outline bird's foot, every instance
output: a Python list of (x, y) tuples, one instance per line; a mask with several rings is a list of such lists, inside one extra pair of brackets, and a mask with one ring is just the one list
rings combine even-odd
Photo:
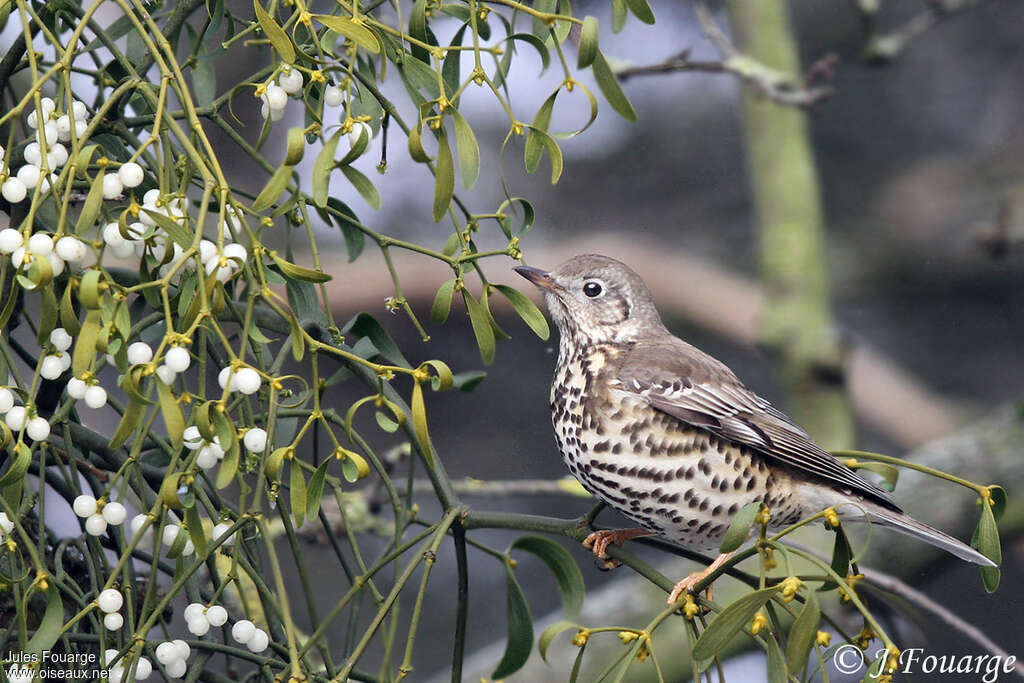
[[(675, 604), (683, 593), (688, 592), (692, 592), (695, 586), (718, 569), (731, 557), (733, 552), (721, 554), (705, 569), (691, 574), (676, 583), (668, 598), (667, 603), (670, 606)], [(706, 591), (708, 601), (713, 601), (713, 593), (712, 586), (708, 585)]]
[(607, 555), (607, 549), (610, 544), (622, 545), (625, 541), (639, 537), (657, 535), (652, 532), (641, 528), (630, 528), (632, 529), (609, 530), (596, 531), (587, 536), (582, 543), (584, 547), (592, 551), (596, 558), (603, 561), (606, 569), (611, 569), (618, 566), (618, 562)]

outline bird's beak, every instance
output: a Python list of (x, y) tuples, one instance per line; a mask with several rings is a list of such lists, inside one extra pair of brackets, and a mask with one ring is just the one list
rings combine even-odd
[(535, 285), (543, 289), (551, 291), (555, 289), (556, 285), (549, 272), (538, 268), (527, 266), (516, 266), (514, 270)]

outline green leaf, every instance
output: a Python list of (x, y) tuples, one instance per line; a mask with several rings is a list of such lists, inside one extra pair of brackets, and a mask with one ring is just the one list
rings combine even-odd
[(293, 166), (299, 163), (302, 159), (304, 155), (306, 145), (305, 136), (305, 130), (301, 127), (292, 127), (287, 131), (286, 156), (284, 162), (284, 166)]
[(80, 334), (81, 327), (72, 299), (72, 293), (73, 287), (70, 279), (62, 295), (60, 303), (60, 318), (61, 324), (72, 337), (76, 337)]
[(32, 450), (26, 443), (21, 443), (14, 447), (14, 456), (12, 461), (6, 472), (0, 477), (0, 488), (15, 484), (23, 480), (29, 468), (32, 458)]
[(56, 328), (59, 317), (59, 306), (57, 301), (56, 294), (53, 287), (44, 287), (39, 290), (41, 301), (41, 305), (37, 335), (37, 341), (40, 347), (46, 343), (52, 331)]
[(111, 438), (109, 445), (112, 449), (120, 448), (136, 430), (139, 426), (144, 417), (145, 408), (145, 404), (137, 401), (131, 401), (126, 408), (115, 432)]
[(176, 509), (180, 509), (186, 506), (190, 494), (186, 491), (186, 499), (182, 499), (179, 494), (180, 482), (184, 472), (177, 472), (167, 475), (161, 484), (158, 497), (163, 504), (169, 508)]
[(286, 33), (268, 12), (259, 4), (258, 0), (254, 0), (254, 7), (257, 20), (265, 35), (285, 63), (292, 64), (296, 61), (295, 50), (291, 40)]
[(185, 515), (185, 519), (190, 539), (192, 540), (197, 559), (205, 558), (208, 553), (208, 545), (206, 535), (197, 505), (191, 505), (186, 508)]
[(452, 278), (441, 285), (436, 294), (432, 305), (430, 314), (432, 322), (436, 324), (443, 324), (447, 319), (449, 315), (453, 296), (456, 279)]
[(240, 448), (236, 438), (232, 446), (224, 448), (225, 453), (218, 470), (215, 482), (215, 486), (218, 490), (226, 487), (233, 482), (239, 468), (240, 456)]
[(96, 354), (96, 345), (101, 328), (101, 312), (97, 310), (88, 310), (76, 341), (72, 357), (72, 371), (75, 377), (80, 377), (88, 369)]
[(103, 203), (103, 185), (104, 173), (102, 168), (96, 175), (87, 195), (81, 211), (75, 225), (75, 233), (80, 235), (93, 227), (97, 220)]
[(452, 154), (444, 128), (438, 129), (438, 152), (436, 164), (436, 180), (433, 207), (433, 218), (435, 222), (440, 222), (447, 212), (454, 194), (454, 164)]
[(1005, 489), (999, 485), (988, 486), (991, 498), (994, 517), (998, 522), (1002, 517), (1007, 505), (1007, 495)]
[(584, 19), (578, 49), (578, 68), (582, 70), (591, 65), (595, 58), (598, 50), (599, 42), (599, 23), (597, 18), (593, 16), (586, 16)]
[(375, 211), (381, 209), (381, 198), (373, 184), (364, 174), (349, 165), (341, 166), (342, 172), (363, 198)]
[(286, 277), (308, 282), (319, 283), (327, 282), (331, 280), (332, 276), (324, 272), (299, 266), (283, 259), (273, 250), (268, 252), (276, 265)]
[(414, 382), (411, 405), (414, 430), (420, 450), (428, 467), (432, 470), (434, 469), (434, 459), (429, 434), (422, 386), (420, 382)]
[[(992, 506), (983, 500), (981, 517), (972, 537), (971, 545), (997, 565), (1001, 565), (1002, 559), (1001, 547), (998, 529), (993, 511)], [(994, 567), (980, 567), (983, 582), (987, 592), (992, 593), (997, 589), (1001, 579), (1001, 572), (998, 566)]]
[(593, 73), (600, 89), (612, 108), (624, 118), (631, 121), (637, 121), (636, 112), (621, 88), (617, 78), (606, 61), (602, 53), (598, 49), (593, 62)]
[(156, 383), (159, 405), (173, 450), (180, 450), (183, 444), (183, 434), (185, 423), (181, 408), (175, 399), (170, 387), (157, 377)]
[(453, 376), (453, 386), (463, 392), (472, 392), (486, 377), (487, 373), (483, 371), (468, 371), (466, 372), (458, 373)]
[(897, 483), (899, 476), (899, 470), (895, 467), (886, 463), (858, 461), (851, 469), (861, 469), (873, 472), (882, 476), (883, 480), (880, 484), (881, 487), (889, 491), (893, 491)]
[(546, 655), (552, 641), (560, 634), (571, 629), (579, 629), (582, 627), (575, 623), (563, 620), (550, 625), (542, 633), (538, 641), (538, 650), (543, 660), (546, 662)]
[(535, 304), (525, 295), (519, 291), (509, 286), (501, 284), (497, 284), (493, 286), (508, 299), (518, 314), (540, 339), (547, 340), (550, 335), (550, 330), (547, 322), (543, 314)]
[(821, 618), (820, 607), (814, 591), (807, 591), (806, 600), (803, 607), (791, 626), (786, 646), (786, 660), (789, 670), (793, 672), (802, 671), (807, 664), (808, 657), (815, 642)]
[(480, 156), (479, 147), (473, 131), (469, 124), (456, 108), (450, 109), (454, 124), (459, 162), (463, 185), (467, 189), (472, 188), (478, 179), (480, 166)]
[(490, 317), (487, 311), (473, 296), (467, 289), (463, 288), (462, 293), (469, 315), (471, 323), (483, 363), (488, 366), (493, 361), (495, 352), (495, 338), (494, 331), (490, 323)]
[(24, 655), (40, 655), (45, 651), (51, 650), (59, 638), (64, 622), (64, 610), (60, 593), (54, 582), (50, 580), (46, 595), (46, 604), (44, 614), (33, 635), (25, 645)]
[(629, 10), (641, 21), (649, 25), (653, 25), (655, 21), (654, 13), (646, 0), (626, 0)]
[(783, 657), (778, 641), (773, 633), (769, 633), (766, 638), (767, 644), (767, 673), (768, 683), (788, 683), (789, 679), (786, 662)]
[(521, 588), (515, 578), (510, 566), (506, 562), (507, 618), (508, 638), (504, 655), (490, 678), (497, 680), (506, 678), (520, 669), (528, 659), (533, 645), (533, 629), (532, 618), (529, 607)]
[(719, 553), (729, 553), (739, 548), (747, 539), (750, 533), (750, 529), (762, 505), (758, 500), (744, 506), (734, 515), (720, 545)]
[[(853, 555), (851, 546), (844, 530), (841, 527), (835, 530), (836, 535), (830, 567), (842, 578), (848, 575), (850, 561)], [(832, 590), (838, 587), (837, 583), (833, 581), (826, 581), (818, 590), (822, 592)]]
[(330, 215), (331, 219), (341, 230), (344, 238), (350, 262), (355, 261), (362, 252), (365, 244), (365, 236), (359, 225), (359, 220), (351, 209), (341, 201), (330, 196), (327, 200), (327, 206), (331, 211)]
[(289, 180), (293, 171), (292, 167), (284, 165), (276, 169), (276, 170), (254, 201), (252, 205), (252, 210), (256, 212), (262, 211), (269, 207), (276, 202), (285, 190)]
[(540, 133), (546, 133), (549, 127), (555, 101), (560, 90), (557, 90), (547, 98), (538, 111), (531, 126), (524, 148), (524, 165), (527, 172), (532, 174), (538, 168), (544, 147), (544, 142)]
[(428, 64), (418, 59), (405, 57), (397, 66), (403, 81), (410, 93), (416, 95), (412, 99), (418, 104), (422, 99), (421, 90), (426, 92), (430, 99), (437, 99), (440, 95), (440, 88), (438, 83), (437, 74)]
[(355, 23), (351, 18), (340, 16), (318, 14), (313, 17), (326, 27), (347, 38), (357, 45), (374, 54), (379, 54), (381, 50), (381, 44), (375, 33), (363, 25)]
[(710, 662), (712, 657), (723, 652), (728, 644), (743, 627), (749, 624), (754, 616), (778, 590), (774, 587), (754, 591), (741, 597), (729, 605), (713, 619), (705, 630), (699, 637), (693, 647), (692, 658), (698, 662)]
[[(426, 0), (416, 0), (412, 8), (409, 18), (409, 35), (413, 38), (423, 43), (428, 43), (427, 29), (426, 8)], [(428, 64), (430, 63), (430, 54), (424, 47), (415, 44), (411, 44), (409, 50), (416, 59)]]
[(624, 26), (627, 16), (626, 0), (612, 0), (612, 27), (613, 33), (619, 33)]
[(585, 594), (584, 580), (581, 571), (570, 553), (558, 543), (540, 536), (525, 536), (518, 539), (511, 545), (510, 550), (520, 550), (531, 553), (543, 561), (553, 573), (557, 581), (564, 609), (568, 616), (573, 617), (578, 615), (582, 607)]
[(290, 480), (289, 485), (291, 510), (294, 518), (296, 528), (300, 527), (304, 524), (308, 501), (307, 494), (306, 480), (299, 462), (295, 459), (290, 460)]
[(423, 368), (427, 366), (434, 369), (435, 375), (431, 377), (431, 383), (433, 391), (447, 391), (454, 386), (454, 376), (448, 365), (442, 361), (438, 360), (427, 360), (419, 367)]
[(368, 476), (369, 474), (369, 467), (365, 460), (358, 454), (348, 450), (342, 464), (342, 470), (343, 476), (349, 483), (354, 483)]
[(340, 128), (329, 138), (325, 142), (314, 163), (312, 174), (312, 197), (316, 206), (322, 208), (327, 207), (330, 176), (335, 164), (335, 154), (341, 135)]
[(344, 336), (350, 334), (362, 337), (368, 337), (383, 357), (394, 364), (411, 369), (411, 365), (406, 359), (390, 335), (374, 317), (367, 313), (360, 313), (348, 322), (341, 331)]
[(216, 78), (215, 61), (219, 58), (221, 50), (212, 53), (208, 52), (205, 47), (200, 44), (199, 53), (193, 62), (192, 75), (193, 90), (195, 94), (195, 104), (199, 107), (209, 106), (214, 100), (216, 96)]
[(331, 461), (329, 457), (323, 461), (317, 468), (309, 481), (307, 492), (306, 515), (307, 519), (313, 520), (318, 517), (322, 499), (327, 468)]
[(280, 480), (280, 471), (284, 460), (289, 451), (289, 447), (279, 447), (270, 453), (267, 457), (264, 464), (264, 472), (268, 480), (272, 482), (276, 482)]
[(413, 160), (419, 163), (428, 163), (431, 159), (426, 153), (422, 145), (422, 123), (418, 123), (417, 125), (411, 128), (408, 138), (408, 148), (410, 156)]

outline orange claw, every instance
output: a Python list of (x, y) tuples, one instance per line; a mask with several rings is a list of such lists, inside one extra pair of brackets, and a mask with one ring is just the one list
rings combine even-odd
[(609, 559), (606, 551), (610, 544), (622, 545), (625, 541), (640, 537), (656, 535), (656, 533), (640, 528), (629, 528), (631, 529), (608, 530), (595, 531), (586, 537), (582, 543), (585, 548), (590, 549), (597, 558), (603, 560)]
[[(691, 574), (676, 583), (667, 601), (668, 606), (676, 603), (684, 592), (692, 592), (692, 588), (719, 568), (732, 556), (735, 551), (727, 553), (721, 554), (705, 569)], [(713, 599), (712, 587), (709, 585), (707, 589), (707, 593), (709, 601)]]

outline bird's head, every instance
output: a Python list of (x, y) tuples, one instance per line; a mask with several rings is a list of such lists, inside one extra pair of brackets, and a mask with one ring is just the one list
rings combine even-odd
[(664, 332), (664, 328), (649, 291), (640, 277), (623, 263), (601, 255), (585, 254), (573, 257), (550, 271), (527, 266), (515, 267), (516, 271), (544, 291), (547, 307), (563, 338), (574, 338), (578, 343), (589, 344), (611, 342), (626, 343), (639, 340), (652, 334)]

